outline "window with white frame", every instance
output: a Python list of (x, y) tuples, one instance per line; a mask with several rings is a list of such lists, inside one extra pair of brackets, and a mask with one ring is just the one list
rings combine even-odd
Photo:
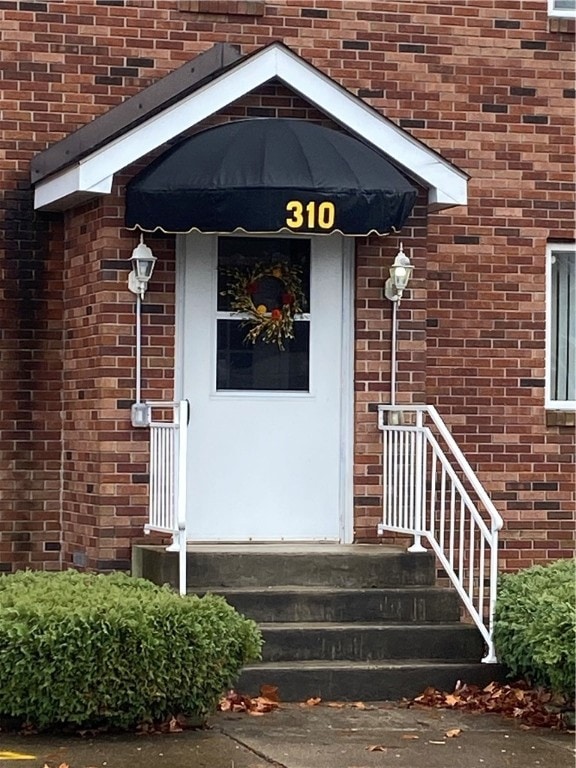
[(576, 17), (576, 0), (548, 0), (548, 16), (559, 17), (572, 18)]
[(550, 243), (547, 248), (547, 293), (546, 374), (546, 406), (552, 408), (576, 409), (576, 243)]

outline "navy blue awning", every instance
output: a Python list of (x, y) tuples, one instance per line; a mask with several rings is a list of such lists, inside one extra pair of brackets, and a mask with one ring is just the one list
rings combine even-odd
[(347, 134), (302, 120), (263, 118), (230, 122), (195, 134), (166, 152), (128, 183), (126, 193), (126, 226), (146, 231), (187, 232), (194, 230), (205, 232), (275, 232), (286, 230), (303, 233), (326, 233), (338, 231), (348, 235), (384, 234), (401, 229), (412, 211), (417, 191), (380, 152)]

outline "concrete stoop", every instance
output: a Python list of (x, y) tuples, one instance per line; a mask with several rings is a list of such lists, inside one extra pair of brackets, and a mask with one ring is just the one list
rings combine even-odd
[[(374, 545), (198, 545), (187, 548), (187, 590), (199, 594), (210, 592), (222, 595), (239, 611), (259, 623), (265, 641), (262, 661), (244, 669), (235, 688), (243, 693), (256, 696), (263, 684), (277, 686), (283, 701), (302, 701), (311, 697), (347, 701), (413, 698), (429, 686), (452, 691), (457, 682), (482, 685), (504, 678), (501, 666), (480, 663), (485, 647), (476, 627), (460, 621), (460, 603), (455, 591), (435, 586), (435, 559), (431, 553), (411, 554), (397, 548)], [(177, 554), (155, 546), (134, 547), (133, 572), (156, 583), (178, 585)]]

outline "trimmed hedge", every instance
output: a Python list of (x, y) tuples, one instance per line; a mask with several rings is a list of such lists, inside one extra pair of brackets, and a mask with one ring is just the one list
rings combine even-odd
[(521, 675), (533, 684), (548, 687), (573, 699), (576, 663), (576, 560), (559, 560), (547, 566), (537, 566), (512, 574), (502, 574), (495, 612), (494, 640), (499, 659), (510, 671), (510, 676)]
[(43, 729), (57, 725), (131, 727), (141, 722), (162, 721), (179, 714), (202, 719), (215, 708), (220, 694), (235, 681), (243, 665), (260, 657), (261, 636), (256, 624), (240, 615), (220, 597), (215, 595), (181, 597), (168, 588), (122, 574), (103, 575), (85, 574), (71, 570), (62, 573), (22, 572), (0, 577), (0, 716), (14, 718)]

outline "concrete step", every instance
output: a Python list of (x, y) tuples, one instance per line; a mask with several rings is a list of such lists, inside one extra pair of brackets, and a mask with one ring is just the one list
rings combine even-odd
[[(234, 685), (238, 691), (256, 696), (262, 684), (277, 685), (283, 701), (303, 701), (316, 695), (326, 700), (367, 700), (412, 698), (429, 686), (452, 691), (458, 681), (483, 685), (493, 680), (504, 680), (503, 667), (479, 663), (484, 653), (483, 641), (476, 628), (458, 621), (461, 606), (454, 590), (435, 587), (436, 564), (432, 553), (408, 553), (400, 548), (376, 545), (279, 544), (221, 545), (189, 545), (187, 553), (187, 586), (189, 592), (222, 594), (236, 609), (258, 622), (264, 635), (263, 662), (246, 667)], [(140, 545), (133, 548), (133, 574), (160, 584), (178, 585), (178, 553), (166, 552), (165, 547)]]
[(244, 668), (235, 688), (242, 693), (253, 696), (258, 695), (262, 684), (278, 686), (280, 700), (288, 702), (304, 701), (312, 697), (319, 697), (325, 701), (362, 701), (393, 700), (416, 697), (429, 685), (444, 691), (453, 691), (457, 682), (484, 686), (493, 680), (504, 681), (506, 672), (501, 665), (474, 663), (453, 663), (434, 661), (356, 662), (330, 661), (262, 663)]
[[(435, 562), (433, 553), (408, 553), (400, 548), (377, 545), (357, 544), (352, 545), (308, 544), (298, 545), (284, 544), (254, 545), (189, 545), (187, 556), (187, 587), (191, 592), (208, 586), (225, 587), (313, 586), (341, 588), (378, 588), (408, 586), (432, 586), (435, 580)], [(166, 552), (165, 547), (138, 545), (133, 548), (133, 573), (159, 584), (167, 583), (176, 587), (178, 583), (178, 558), (176, 552)]]
[(432, 587), (417, 587), (357, 589), (310, 587), (277, 587), (263, 589), (243, 588), (238, 589), (207, 587), (202, 591), (220, 594), (240, 612), (258, 622), (401, 622), (443, 622), (458, 621), (460, 614), (459, 598), (454, 590)]
[(381, 660), (405, 659), (479, 662), (483, 652), (483, 641), (476, 627), (458, 623), (417, 625), (388, 625), (364, 623), (306, 623), (300, 624), (260, 623), (265, 643), (263, 649), (263, 660), (273, 662), (326, 660), (371, 662)]

